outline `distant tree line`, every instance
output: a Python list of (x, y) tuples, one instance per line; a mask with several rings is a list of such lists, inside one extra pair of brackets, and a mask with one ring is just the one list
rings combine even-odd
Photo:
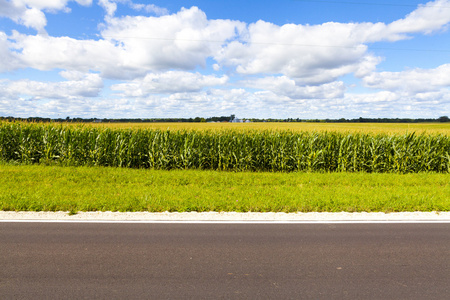
[[(211, 117), (207, 118), (200, 117), (190, 118), (117, 118), (72, 118), (68, 117), (64, 118), (54, 118), (56, 119), (38, 117), (18, 118), (10, 116), (6, 117), (0, 117), (0, 121), (8, 121), (45, 122), (63, 122), (86, 123), (100, 122), (113, 123), (139, 123), (162, 122), (184, 122), (188, 123), (213, 122), (228, 122), (234, 119), (234, 115), (230, 116)], [(241, 118), (244, 120), (248, 120), (252, 122), (309, 122), (332, 123), (434, 123), (439, 122), (441, 123), (450, 122), (450, 118), (447, 116), (442, 116), (436, 119), (430, 118), (420, 118), (416, 119), (410, 118), (365, 118), (347, 119), (343, 118), (337, 119), (301, 119), (297, 118), (277, 119)]]

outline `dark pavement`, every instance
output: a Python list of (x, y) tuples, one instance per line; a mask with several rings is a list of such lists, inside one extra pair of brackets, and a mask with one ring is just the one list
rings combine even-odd
[(448, 299), (450, 292), (450, 224), (157, 224), (60, 223), (0, 223), (0, 299), (270, 299)]

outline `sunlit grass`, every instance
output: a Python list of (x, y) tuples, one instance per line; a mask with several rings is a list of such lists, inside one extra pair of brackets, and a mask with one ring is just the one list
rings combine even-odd
[(450, 211), (450, 178), (448, 174), (423, 173), (413, 174), (319, 173), (288, 173), (228, 172), (183, 170), (165, 171), (134, 169), (95, 167), (67, 167), (0, 164), (0, 210), (27, 211), (142, 211), (158, 212), (169, 211), (211, 211), (264, 212), (268, 211), (285, 212), (331, 212), (344, 211), (351, 212), (446, 211)]
[[(61, 211), (192, 211), (270, 211), (291, 212), (380, 211), (384, 212), (407, 211), (450, 211), (449, 161), (449, 124), (347, 124), (305, 123), (248, 123), (244, 124), (212, 123), (63, 124), (31, 124), (2, 122), (0, 129), (0, 210)], [(132, 167), (137, 169), (102, 167), (106, 166)], [(422, 170), (443, 172), (445, 174), (427, 173)], [(241, 172), (228, 172), (211, 170), (232, 170)]]

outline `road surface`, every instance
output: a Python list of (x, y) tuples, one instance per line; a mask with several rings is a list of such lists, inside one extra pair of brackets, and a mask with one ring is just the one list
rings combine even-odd
[(448, 299), (450, 291), (450, 224), (234, 224), (176, 224), (58, 223), (12, 223), (0, 223), (0, 299), (7, 299), (344, 299)]

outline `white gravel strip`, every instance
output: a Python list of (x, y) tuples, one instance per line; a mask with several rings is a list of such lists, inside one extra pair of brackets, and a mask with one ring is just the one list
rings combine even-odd
[(446, 222), (450, 222), (450, 212), (428, 212), (370, 213), (365, 212), (355, 213), (342, 212), (332, 213), (325, 212), (321, 213), (312, 212), (310, 213), (284, 213), (276, 212), (260, 213), (250, 212), (246, 213), (230, 212), (165, 212), (160, 213), (140, 212), (80, 212), (70, 216), (68, 212), (22, 212), (0, 211), (0, 222), (21, 221), (88, 221), (90, 222), (103, 221), (161, 222)]

